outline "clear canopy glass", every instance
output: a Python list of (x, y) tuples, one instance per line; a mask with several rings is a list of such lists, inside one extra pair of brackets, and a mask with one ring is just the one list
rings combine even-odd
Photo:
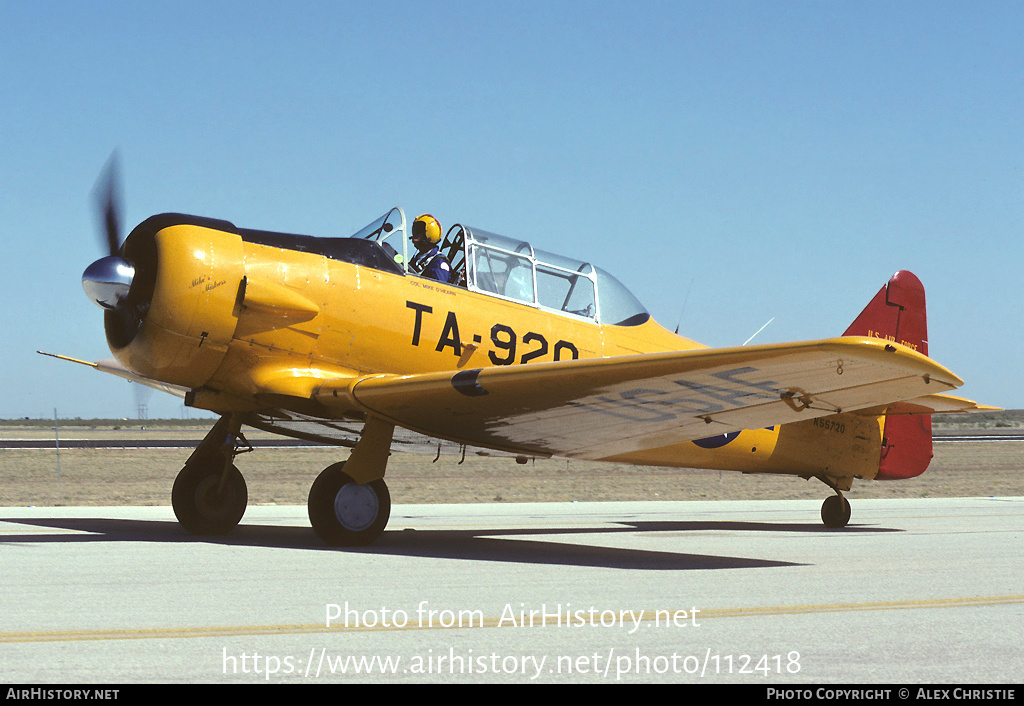
[[(609, 273), (588, 263), (533, 248), (530, 243), (479, 229), (457, 224), (452, 226), (439, 247), (448, 260), (455, 276), (451, 284), (569, 316), (617, 325), (638, 325), (650, 319), (649, 313), (630, 291)], [(405, 213), (399, 208), (394, 208), (351, 236), (376, 241), (402, 269), (408, 273), (408, 244)]]

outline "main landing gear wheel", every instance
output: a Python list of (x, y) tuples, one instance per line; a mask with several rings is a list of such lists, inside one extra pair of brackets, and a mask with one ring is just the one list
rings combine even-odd
[(198, 455), (188, 461), (176, 477), (172, 490), (172, 504), (175, 515), (183, 527), (191, 533), (199, 535), (213, 535), (227, 533), (237, 525), (245, 512), (247, 501), (247, 488), (243, 477), (233, 463), (228, 469), (225, 477), (225, 458), (219, 454)]
[(327, 544), (333, 546), (360, 546), (370, 544), (379, 537), (388, 522), (391, 505), (390, 495), (383, 478), (359, 485), (343, 471), (345, 463), (341, 462), (330, 466), (323, 470), (311, 487), (308, 503), (308, 513), (314, 531)]
[(835, 528), (841, 528), (846, 526), (851, 516), (851, 507), (849, 502), (842, 494), (837, 494), (826, 498), (821, 509), (821, 518), (826, 527)]

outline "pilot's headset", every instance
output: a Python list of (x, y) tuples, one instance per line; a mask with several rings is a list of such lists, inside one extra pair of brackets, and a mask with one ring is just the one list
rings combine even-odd
[(432, 245), (436, 245), (440, 242), (442, 233), (440, 224), (436, 218), (429, 214), (422, 214), (415, 219), (412, 225), (412, 236), (423, 235)]

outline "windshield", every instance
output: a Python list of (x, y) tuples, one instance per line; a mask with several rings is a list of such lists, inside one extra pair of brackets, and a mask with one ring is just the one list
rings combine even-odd
[(408, 260), (406, 232), (406, 218), (402, 209), (395, 207), (352, 235), (351, 238), (368, 240), (379, 243), (388, 254), (403, 271), (407, 271), (407, 264)]

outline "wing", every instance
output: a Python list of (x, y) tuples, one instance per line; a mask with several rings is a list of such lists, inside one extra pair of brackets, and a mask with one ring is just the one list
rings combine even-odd
[(345, 409), (356, 407), (417, 432), (470, 445), (537, 454), (596, 459), (710, 436), (733, 430), (770, 426), (926, 397), (961, 386), (962, 381), (947, 369), (909, 348), (873, 338), (847, 337), (822, 341), (615, 357), (403, 376), (382, 375), (324, 383), (314, 395), (324, 406)]

